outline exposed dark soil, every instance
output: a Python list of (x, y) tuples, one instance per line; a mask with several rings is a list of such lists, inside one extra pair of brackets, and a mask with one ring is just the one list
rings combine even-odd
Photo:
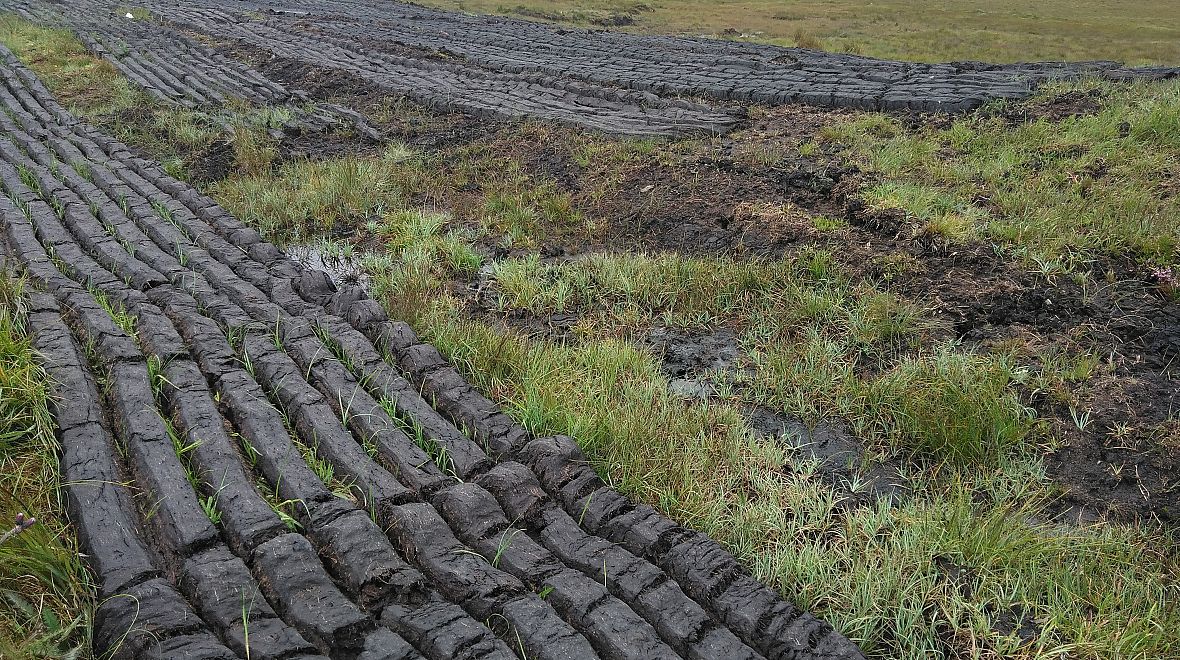
[[(866, 458), (866, 448), (852, 433), (838, 425), (822, 423), (812, 427), (763, 407), (750, 407), (746, 413), (748, 422), (753, 430), (767, 438), (779, 440), (789, 447), (797, 460), (814, 461), (822, 478), (836, 490), (841, 506), (847, 507), (874, 503), (877, 499), (903, 497), (907, 492), (906, 482), (900, 476), (897, 465), (891, 463), (871, 462)], [(783, 469), (788, 472), (796, 469), (789, 465), (784, 465)]]
[(669, 379), (669, 387), (673, 392), (685, 397), (707, 399), (715, 395), (713, 378), (730, 379), (732, 373), (742, 368), (740, 364), (743, 354), (734, 331), (728, 328), (721, 328), (709, 333), (689, 333), (663, 328), (653, 328), (641, 342), (660, 358), (663, 372)]
[(992, 628), (1002, 635), (1016, 634), (1023, 643), (1032, 644), (1041, 635), (1042, 627), (1037, 621), (1034, 613), (1022, 607), (1013, 606), (1007, 608), (1003, 608), (993, 612)]
[(662, 328), (657, 328), (649, 332), (644, 343), (661, 359), (664, 372), (670, 377), (681, 378), (705, 375), (711, 372), (730, 371), (738, 367), (742, 352), (734, 332), (727, 328), (721, 328), (713, 332), (704, 334), (695, 334)]
[(1088, 91), (1075, 90), (1063, 93), (1044, 101), (1031, 102), (1005, 107), (996, 114), (1012, 124), (1028, 123), (1043, 119), (1052, 123), (1060, 122), (1068, 118), (1093, 115), (1101, 111), (1103, 94), (1100, 88)]
[(188, 168), (191, 180), (198, 185), (202, 185), (222, 180), (233, 172), (235, 159), (232, 143), (227, 140), (218, 140), (207, 149), (194, 157)]
[[(1065, 442), (1046, 457), (1049, 474), (1062, 485), (1061, 514), (1084, 520), (1103, 515), (1124, 519), (1150, 516), (1175, 525), (1180, 505), (1180, 481), (1175, 472), (1179, 442), (1169, 422), (1176, 408), (1176, 359), (1180, 354), (1180, 307), (1159, 297), (1140, 266), (1128, 260), (1107, 260), (1094, 265), (1095, 276), (1083, 284), (1065, 276), (1049, 279), (1003, 259), (986, 244), (948, 245), (920, 234), (901, 215), (869, 211), (856, 195), (864, 176), (832, 157), (804, 158), (796, 146), (832, 118), (826, 110), (782, 108), (765, 116), (756, 127), (690, 151), (678, 160), (646, 157), (597, 169), (577, 164), (563, 140), (510, 143), (510, 134), (500, 133), (491, 142), (491, 152), (519, 160), (527, 172), (571, 192), (585, 212), (602, 219), (602, 228), (594, 237), (552, 235), (539, 248), (543, 257), (559, 259), (594, 250), (638, 250), (776, 257), (808, 245), (830, 248), (847, 270), (927, 309), (935, 324), (928, 332), (929, 341), (959, 340), (982, 351), (1014, 351), (1035, 368), (1045, 353), (1100, 356), (1093, 377), (1061, 385), (1068, 404), (1045, 392), (1027, 392), (1029, 402)], [(697, 379), (683, 377), (685, 367), (705, 365), (718, 356), (700, 337), (665, 337), (657, 350), (669, 358), (668, 374), (687, 395), (707, 396), (710, 390)], [(775, 145), (777, 160), (750, 162), (759, 140)], [(816, 216), (845, 220), (849, 226), (832, 232), (816, 229)], [(596, 199), (592, 192), (607, 185), (611, 192)], [(536, 331), (539, 326), (519, 318), (515, 322)], [(1083, 430), (1072, 417), (1088, 414)]]

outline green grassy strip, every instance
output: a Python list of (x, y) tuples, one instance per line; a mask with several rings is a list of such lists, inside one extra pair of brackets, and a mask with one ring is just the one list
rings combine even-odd
[(361, 218), (380, 217), (386, 209), (397, 208), (404, 202), (405, 177), (414, 176), (413, 168), (402, 165), (413, 155), (402, 146), (393, 144), (378, 158), (352, 156), (320, 162), (298, 161), (287, 163), (277, 175), (262, 173), (235, 176), (211, 186), (209, 192), (228, 209), (243, 220), (253, 224), (270, 237), (295, 240), (331, 231), (336, 225)]
[(143, 94), (137, 89), (110, 64), (92, 56), (69, 30), (48, 28), (35, 25), (12, 14), (0, 14), (0, 42), (12, 50), (38, 75), (72, 113), (84, 117), (98, 117), (118, 113), (135, 107), (143, 102)]
[(1086, 270), (1094, 256), (1117, 257), (1128, 255), (1154, 265), (1180, 264), (1180, 135), (1180, 82), (1157, 83), (1057, 85), (1042, 91), (1041, 103), (1068, 92), (1084, 96), (1093, 90), (1098, 112), (1055, 122), (1042, 119), (1012, 122), (1004, 117), (1008, 109), (1018, 117), (1026, 107), (1035, 111), (1037, 103), (963, 117), (944, 127), (904, 128), (898, 119), (876, 114), (863, 115), (823, 130), (820, 140), (845, 146), (850, 157), (881, 179), (862, 194), (870, 204), (880, 209), (899, 208), (916, 220), (920, 230), (941, 235), (953, 241), (981, 238), (995, 241), (1047, 274)]
[(919, 352), (927, 322), (919, 309), (867, 284), (852, 285), (827, 251), (806, 249), (794, 256), (773, 261), (686, 257), (674, 254), (647, 255), (601, 254), (570, 262), (544, 265), (535, 257), (499, 261), (494, 268), (503, 310), (526, 310), (538, 315), (579, 311), (583, 316), (575, 332), (588, 337), (616, 334), (616, 329), (663, 327), (707, 328), (722, 324), (736, 329), (751, 358), (752, 373), (740, 377), (737, 388), (746, 390), (746, 398), (815, 422), (834, 416), (850, 419), (859, 435), (881, 438), (943, 459), (993, 460), (1026, 437), (1031, 427), (1029, 415), (1010, 390), (1011, 368), (1005, 362), (947, 348)]

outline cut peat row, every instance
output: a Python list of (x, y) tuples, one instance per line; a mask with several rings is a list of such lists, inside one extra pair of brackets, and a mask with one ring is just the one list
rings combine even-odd
[(234, 122), (217, 112), (228, 104), (250, 104), (256, 107), (283, 108), (289, 116), (273, 132), (277, 138), (288, 132), (321, 132), (350, 127), (367, 140), (379, 141), (382, 137), (360, 114), (337, 105), (313, 103), (302, 91), (288, 89), (245, 64), (230, 58), (158, 22), (125, 17), (125, 7), (105, 3), (85, 4), (71, 3), (61, 4), (29, 2), (25, 0), (3, 0), (0, 7), (40, 24), (70, 29), (91, 52), (107, 61), (130, 81), (162, 105), (205, 111), (228, 132), (234, 132)]
[(126, 19), (124, 6), (100, 0), (63, 3), (33, 0), (0, 0), (0, 10), (12, 11), (37, 22), (71, 28), (91, 51), (108, 61), (159, 102), (189, 108), (212, 109), (232, 98), (259, 105), (285, 107), (294, 115), (289, 130), (322, 130), (343, 124), (353, 126), (358, 134), (375, 141), (381, 137), (358, 112), (330, 103), (311, 104), (302, 92), (285, 88), (250, 67), (200, 43), (164, 23), (222, 39), (233, 39), (265, 49), (276, 55), (350, 73), (437, 110), (498, 117), (537, 117), (575, 123), (609, 133), (640, 136), (723, 133), (736, 124), (736, 117), (725, 110), (655, 94), (538, 72), (495, 71), (464, 63), (414, 54), (407, 56), (371, 50), (347, 36), (306, 34), (281, 24), (254, 23), (242, 12), (223, 12), (217, 7), (160, 6), (147, 4), (152, 18)]
[(470, 15), (393, 2), (370, 3), (353, 0), (286, 0), (280, 3), (243, 0), (154, 1), (145, 3), (149, 16), (127, 19), (124, 6), (104, 0), (0, 0), (0, 7), (39, 22), (69, 27), (96, 53), (161, 102), (191, 108), (215, 107), (232, 98), (259, 105), (287, 107), (294, 115), (288, 128), (319, 130), (344, 122), (369, 139), (381, 138), (357, 112), (325, 102), (311, 108), (302, 92), (291, 90), (189, 34), (247, 46), (324, 71), (342, 71), (435, 110), (491, 117), (533, 117), (571, 123), (607, 133), (641, 136), (724, 133), (739, 122), (733, 106), (803, 103), (816, 106), (915, 112), (964, 112), (996, 99), (1025, 99), (1043, 82), (1092, 76), (1116, 80), (1175, 78), (1180, 67), (1127, 67), (1115, 62), (1041, 62), (998, 65), (975, 62), (927, 64), (715, 39), (640, 35), (565, 27), (499, 17)]
[(278, 21), (258, 22), (243, 20), (239, 14), (213, 9), (171, 7), (170, 20), (186, 28), (262, 48), (280, 57), (300, 61), (321, 68), (342, 70), (390, 91), (408, 97), (433, 110), (443, 112), (458, 111), (485, 117), (535, 117), (579, 124), (603, 132), (635, 136), (725, 132), (735, 124), (735, 117), (718, 110), (683, 100), (661, 97), (652, 93), (625, 90), (539, 73), (513, 73), (488, 70), (465, 63), (367, 49), (356, 40), (341, 36), (309, 34)]
[[(371, 619), (339, 594), (316, 555), (277, 547), (274, 538), (286, 535), (276, 514), (260, 500), (250, 486), (235, 452), (213, 435), (196, 437), (205, 379), (192, 377), (191, 364), (183, 353), (177, 334), (166, 324), (140, 328), (163, 368), (160, 381), (167, 382), (175, 420), (189, 426), (184, 440), (171, 437), (149, 386), (150, 363), (94, 296), (123, 300), (144, 319), (152, 318), (151, 304), (140, 301), (144, 294), (126, 287), (119, 278), (105, 278), (101, 267), (68, 241), (68, 236), (46, 216), (38, 217), (33, 230), (43, 242), (56, 233), (55, 252), (66, 246), (73, 247), (71, 273), (79, 282), (67, 282), (54, 277), (56, 295), (66, 300), (78, 334), (93, 351), (108, 384), (111, 417), (133, 466), (130, 471), (144, 490), (144, 526), (151, 531), (169, 574), (178, 575), (177, 584), (197, 612), (238, 655), (246, 654), (252, 643), (262, 647), (250, 656), (283, 658), (315, 652), (315, 648), (277, 618), (242, 559), (227, 551), (211, 518), (223, 522), (220, 532), (242, 556), (248, 558), (272, 603), (322, 650), (339, 653), (382, 645), (409, 649), (405, 642), (375, 630)], [(115, 635), (130, 633), (115, 655), (132, 658), (145, 651), (138, 626), (129, 626)], [(278, 591), (285, 583), (276, 579), (269, 567), (279, 560), (289, 570), (297, 567), (301, 588)], [(205, 481), (209, 499), (199, 505), (188, 481), (214, 475), (217, 481)], [(27, 263), (50, 258), (29, 245), (17, 253)], [(178, 454), (194, 452), (195, 474), (187, 478)], [(33, 191), (21, 191), (13, 184), (8, 195), (28, 200)], [(142, 635), (167, 635), (151, 625), (143, 629)], [(189, 625), (201, 621), (189, 613)]]
[(0, 117), (0, 205), (7, 249), (45, 293), (34, 294), (33, 327), (66, 405), (57, 409), (66, 477), (71, 514), (105, 599), (96, 627), (97, 649), (114, 657), (425, 658), (859, 658), (859, 649), (822, 622), (794, 608), (751, 577), (719, 546), (602, 485), (569, 439), (533, 439), (357, 287), (335, 288), (324, 274), (300, 266), (200, 193), (63, 111), (10, 53), (2, 53), (0, 100), (10, 113)]
[[(416, 49), (420, 55), (460, 56), (467, 64), (506, 74), (555, 76), (671, 97), (685, 95), (728, 101), (774, 104), (794, 103), (879, 110), (954, 112), (970, 110), (994, 98), (1024, 98), (1041, 81), (1092, 74), (1119, 77), (1176, 75), (1167, 69), (1128, 69), (1113, 62), (1020, 64), (1001, 66), (978, 63), (918, 64), (811, 50), (700, 38), (664, 37), (565, 27), (500, 17), (470, 15), (393, 2), (376, 4), (346, 0), (290, 0), (283, 11), (267, 11), (266, 5), (220, 0), (202, 0), (197, 6), (238, 11), (218, 13), (242, 23), (243, 10), (262, 11), (265, 23), (308, 35), (307, 26), (315, 25), (314, 38), (326, 42), (362, 42), (374, 51)], [(240, 32), (204, 25), (199, 30), (239, 37)]]
[(239, 41), (319, 68), (343, 70), (432, 107), (482, 114), (539, 117), (570, 121), (607, 132), (665, 134), (697, 130), (724, 131), (733, 121), (707, 107), (677, 97), (712, 99), (729, 103), (774, 105), (798, 103), (829, 107), (926, 112), (960, 112), (975, 109), (990, 100), (1025, 98), (1046, 81), (1094, 76), (1117, 80), (1175, 78), (1180, 69), (1165, 67), (1130, 68), (1115, 62), (1044, 62), (997, 65), (975, 62), (924, 64), (716, 39), (654, 36), (574, 28), (498, 17), (469, 15), (394, 2), (373, 3), (354, 0), (287, 0), (279, 4), (240, 0), (200, 0), (190, 3), (156, 0), (149, 5), (167, 20), (213, 37)]

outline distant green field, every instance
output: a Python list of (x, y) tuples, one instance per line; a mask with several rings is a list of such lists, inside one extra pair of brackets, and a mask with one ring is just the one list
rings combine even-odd
[(923, 61), (974, 60), (994, 61), (1114, 59), (1134, 64), (1157, 63), (1180, 64), (1180, 4), (1173, 0), (1044, 0), (1038, 3), (1019, 0), (877, 0), (866, 2), (851, 0), (666, 0), (650, 2), (623, 0), (419, 0), (427, 5), (478, 13), (495, 13), (590, 26), (611, 25), (623, 30), (716, 36), (788, 45), (800, 45), (881, 57)]

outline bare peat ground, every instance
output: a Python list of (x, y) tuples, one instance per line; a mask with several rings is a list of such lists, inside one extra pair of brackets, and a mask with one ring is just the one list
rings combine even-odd
[[(381, 279), (380, 268), (320, 254), (335, 280), (297, 264), (208, 197), (140, 156), (165, 156), (170, 133), (153, 105), (96, 118), (98, 128), (133, 137), (130, 148), (69, 115), (11, 55), (5, 65), (3, 174), (8, 246), (43, 291), (30, 296), (30, 323), (51, 376), (70, 385), (74, 406), (56, 406), (70, 510), (100, 585), (95, 647), (126, 657), (487, 657), (858, 657), (860, 651), (826, 624), (782, 601), (715, 542), (621, 496), (567, 437), (535, 437), (491, 400), (512, 400), (479, 372), (462, 374), (354, 285)], [(280, 175), (299, 163), (390, 158), (392, 141), (426, 154), (398, 202), (404, 209), (446, 209), (480, 267), (444, 271), (438, 292), (455, 301), (455, 314), (539, 341), (619, 338), (657, 354), (670, 389), (685, 400), (739, 404), (750, 430), (768, 442), (806, 441), (793, 460), (812, 460), (839, 502), (831, 515), (919, 498), (904, 478), (910, 463), (937, 471), (937, 456), (881, 453), (839, 414), (808, 420), (759, 399), (750, 317), (718, 314), (699, 324), (651, 314), (629, 318), (589, 301), (563, 306), (513, 304), (506, 264), (575, 269), (601, 255), (663, 254), (685, 259), (810, 260), (828, 254), (843, 286), (885, 294), (922, 313), (918, 329), (886, 342), (853, 370), (857, 378), (876, 379), (930, 345), (955, 341), (984, 355), (1014, 356), (1027, 378), (1010, 386), (1036, 412), (1047, 472), (1061, 492), (1031, 525), (1124, 522), (1174, 528), (1180, 506), (1174, 360), (1180, 349), (1180, 315), (1137, 259), (1097, 256), (1087, 277), (1036, 273), (982, 240), (951, 240), (896, 209), (875, 207), (863, 198), (880, 175), (863, 171), (853, 150), (821, 137), (826, 128), (860, 117), (859, 111), (802, 105), (748, 106), (751, 97), (710, 87), (648, 90), (639, 84), (675, 71), (621, 80), (583, 70), (574, 86), (552, 74), (559, 65), (595, 66), (565, 46), (530, 79), (487, 35), (500, 27), (542, 44), (555, 33), (497, 19), (454, 18), (399, 4), (365, 24), (367, 5), (304, 2), (277, 13), (249, 3), (150, 6), (191, 57), (168, 64), (152, 30), (110, 30), (66, 5), (21, 3), (8, 8), (105, 38), (86, 43), (166, 106), (205, 112), (243, 101), (276, 106), (260, 125), (241, 126), (214, 114), (215, 135), (185, 157), (184, 177), (232, 207), (235, 182)], [(1029, 94), (969, 67), (932, 70), (965, 85), (946, 98), (904, 85), (859, 96), (800, 99), (785, 80), (781, 100), (847, 106), (967, 109), (989, 98)], [(383, 211), (355, 207), (310, 231), (259, 224), (268, 237), (328, 238), (333, 249), (409, 260), (386, 240)], [(999, 111), (1013, 125), (1099, 112), (1101, 99), (1071, 92)], [(991, 631), (1043, 651), (1048, 623), (1015, 606), (988, 612)], [(441, 101), (427, 84), (388, 77), (395, 63), (401, 75), (495, 82)], [(974, 579), (960, 557), (934, 561), (950, 584)], [(433, 42), (391, 30), (399, 11), (423, 23)], [(1172, 70), (1131, 71), (1103, 63), (1086, 70), (1112, 76), (1175, 76)], [(936, 646), (950, 656), (962, 649), (952, 630), (932, 625)], [(1032, 80), (1082, 71), (1055, 65), (1019, 69)], [(716, 44), (655, 40), (653, 50), (702, 48), (707, 60)], [(945, 124), (943, 116), (898, 114), (912, 127)], [(723, 134), (676, 141), (650, 138), (704, 129)], [(466, 26), (441, 48), (437, 22)], [(735, 60), (762, 61), (764, 49), (733, 47)], [(567, 123), (646, 138), (619, 141)], [(871, 641), (884, 647), (910, 633), (899, 628)], [(419, 311), (395, 290), (389, 309)], [(839, 57), (813, 76), (857, 66)], [(900, 76), (927, 74), (882, 62)], [(488, 89), (513, 90), (493, 104)]]

